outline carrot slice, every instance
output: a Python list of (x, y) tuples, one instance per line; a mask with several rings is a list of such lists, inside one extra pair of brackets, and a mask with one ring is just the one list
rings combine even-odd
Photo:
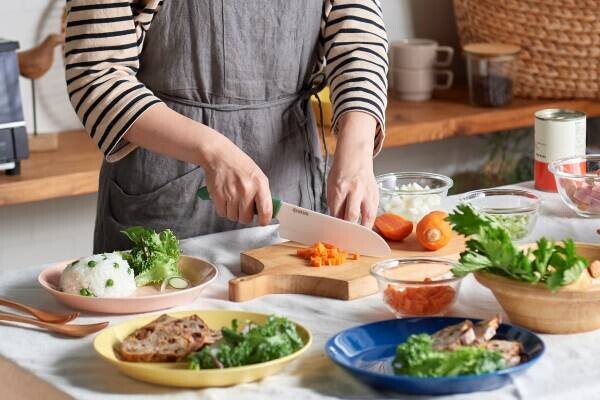
[(388, 240), (395, 241), (401, 241), (410, 235), (413, 230), (413, 223), (396, 214), (386, 213), (377, 217), (375, 221), (375, 227), (382, 237)]

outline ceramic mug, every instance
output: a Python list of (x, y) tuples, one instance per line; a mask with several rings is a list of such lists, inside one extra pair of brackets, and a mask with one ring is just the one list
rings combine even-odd
[(432, 91), (449, 89), (452, 85), (454, 76), (452, 71), (448, 70), (420, 69), (407, 69), (393, 68), (390, 72), (391, 80), (390, 85), (401, 100), (410, 101), (425, 101), (431, 98)]
[(448, 67), (452, 61), (454, 53), (454, 49), (449, 46), (439, 46), (436, 41), (429, 39), (423, 39), (415, 38), (413, 39), (405, 39), (398, 41), (392, 42), (390, 46), (390, 59), (392, 68), (414, 69), (426, 69), (436, 67)]

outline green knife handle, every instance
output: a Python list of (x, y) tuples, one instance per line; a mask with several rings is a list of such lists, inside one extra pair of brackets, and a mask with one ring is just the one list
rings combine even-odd
[[(273, 196), (272, 201), (272, 205), (273, 211), (272, 218), (276, 218), (280, 210), (282, 205), (282, 201), (279, 199)], [(210, 200), (210, 194), (207, 187), (205, 186), (201, 186), (203, 187), (200, 187), (197, 193), (198, 197), (202, 199), (203, 200)], [(253, 214), (257, 214), (256, 208)]]

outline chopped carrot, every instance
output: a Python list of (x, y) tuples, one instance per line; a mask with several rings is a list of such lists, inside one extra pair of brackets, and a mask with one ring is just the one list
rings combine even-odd
[(297, 251), (297, 255), (304, 258), (310, 257), (314, 254), (314, 250), (311, 248), (306, 248), (304, 249), (298, 249)]
[[(384, 291), (384, 301), (391, 307), (398, 312), (407, 315), (433, 315), (443, 313), (454, 300), (456, 295), (456, 291), (451, 286), (441, 285), (417, 287), (399, 288), (389, 284)], [(429, 278), (424, 282), (432, 282)]]
[(359, 257), (357, 253), (348, 253), (330, 244), (317, 242), (310, 247), (297, 249), (296, 255), (309, 261), (309, 265), (313, 267), (318, 267), (326, 265), (329, 266), (334, 266), (343, 265), (348, 259), (357, 260)]
[(413, 230), (413, 225), (411, 221), (409, 221), (398, 215), (389, 213), (379, 215), (375, 220), (375, 228), (384, 239), (395, 241), (401, 241), (410, 235)]

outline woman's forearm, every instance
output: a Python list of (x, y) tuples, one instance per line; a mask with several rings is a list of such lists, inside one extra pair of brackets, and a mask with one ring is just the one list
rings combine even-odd
[(358, 111), (351, 111), (342, 115), (339, 120), (337, 126), (338, 139), (335, 153), (337, 157), (346, 154), (350, 155), (372, 157), (377, 124), (377, 120), (371, 115), (367, 113)]
[(228, 139), (213, 129), (173, 111), (164, 104), (158, 104), (145, 112), (130, 128), (125, 136), (126, 140), (140, 147), (184, 161), (204, 167), (214, 157), (216, 152)]

